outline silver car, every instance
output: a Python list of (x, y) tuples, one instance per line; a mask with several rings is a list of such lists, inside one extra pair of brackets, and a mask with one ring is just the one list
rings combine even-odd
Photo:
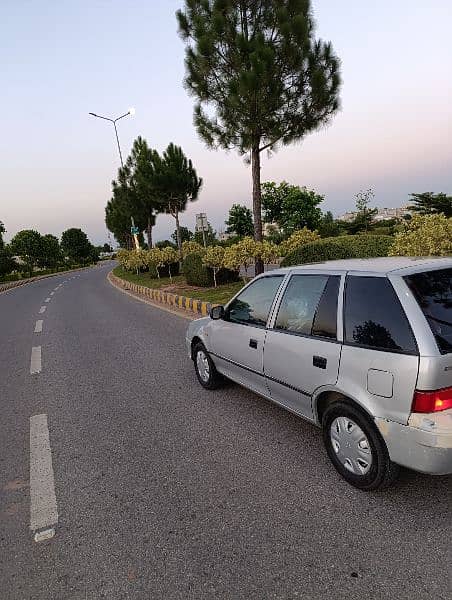
[(452, 259), (379, 258), (335, 261), (276, 270), (255, 278), (226, 305), (212, 307), (209, 317), (190, 322), (185, 342), (200, 384), (207, 389), (217, 388), (225, 376), (321, 427), (327, 453), (338, 472), (351, 484), (361, 489), (371, 490), (388, 486), (397, 476), (400, 465), (429, 474), (452, 474)]

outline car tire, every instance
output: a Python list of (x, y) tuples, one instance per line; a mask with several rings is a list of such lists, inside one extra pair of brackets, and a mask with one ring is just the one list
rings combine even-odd
[(210, 356), (205, 347), (202, 343), (197, 343), (193, 351), (193, 357), (196, 374), (199, 382), (204, 388), (211, 390), (218, 388), (223, 382), (222, 376), (218, 373), (214, 364)]
[(347, 482), (359, 489), (368, 491), (386, 488), (392, 484), (399, 474), (400, 467), (391, 461), (386, 445), (380, 433), (369, 417), (362, 411), (346, 401), (340, 401), (332, 403), (326, 410), (322, 419), (323, 438), (327, 453), (335, 468)]

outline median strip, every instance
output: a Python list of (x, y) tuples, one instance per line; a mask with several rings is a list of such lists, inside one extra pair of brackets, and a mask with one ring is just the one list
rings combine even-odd
[(200, 316), (207, 316), (210, 312), (211, 307), (214, 306), (212, 303), (160, 290), (147, 287), (132, 283), (118, 277), (111, 272), (108, 275), (109, 281), (116, 287), (123, 290), (128, 290), (141, 297), (146, 298), (158, 304), (165, 305), (176, 310), (180, 310)]

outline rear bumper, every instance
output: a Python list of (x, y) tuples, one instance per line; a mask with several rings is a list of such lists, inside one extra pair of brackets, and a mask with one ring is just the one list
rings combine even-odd
[(419, 472), (441, 475), (452, 473), (452, 409), (440, 413), (428, 414), (412, 414), (407, 425), (375, 417), (375, 422), (387, 445), (391, 461)]

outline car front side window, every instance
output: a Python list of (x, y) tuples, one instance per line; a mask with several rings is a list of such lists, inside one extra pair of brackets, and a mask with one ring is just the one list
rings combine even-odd
[(230, 303), (226, 311), (225, 318), (228, 321), (252, 326), (265, 327), (267, 322), (270, 310), (277, 291), (284, 277), (283, 275), (261, 277), (252, 283)]

